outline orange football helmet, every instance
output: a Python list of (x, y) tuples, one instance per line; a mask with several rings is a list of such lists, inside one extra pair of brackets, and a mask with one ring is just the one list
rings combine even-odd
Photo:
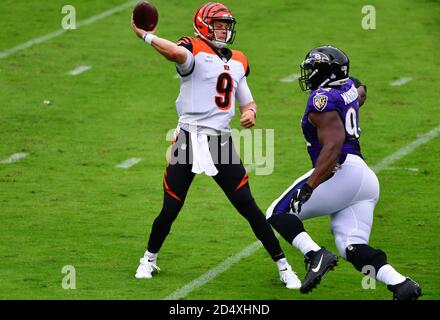
[[(194, 20), (193, 27), (196, 35), (209, 42), (218, 48), (222, 48), (229, 44), (233, 43), (235, 36), (235, 24), (236, 22), (229, 9), (224, 5), (218, 2), (208, 2), (198, 9), (194, 16)], [(214, 26), (215, 21), (227, 22), (227, 32), (225, 41), (217, 38)]]

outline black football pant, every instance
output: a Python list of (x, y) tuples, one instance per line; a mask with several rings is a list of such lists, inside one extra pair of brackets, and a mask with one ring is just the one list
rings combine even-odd
[[(284, 257), (281, 247), (270, 226), (252, 196), (246, 171), (233, 146), (231, 135), (221, 135), (219, 136), (208, 136), (210, 152), (218, 172), (213, 178), (222, 189), (230, 201), (242, 216), (246, 218), (256, 236), (262, 243), (274, 261)], [(148, 251), (154, 253), (158, 252), (170, 231), (172, 223), (176, 218), (184, 203), (186, 195), (195, 175), (192, 171), (192, 150), (188, 132), (181, 130), (172, 148), (170, 160), (165, 172), (163, 181), (164, 193), (163, 206), (161, 211), (154, 221), (148, 244)]]

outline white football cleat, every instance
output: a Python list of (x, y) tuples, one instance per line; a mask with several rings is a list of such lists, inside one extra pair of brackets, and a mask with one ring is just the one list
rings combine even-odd
[(160, 268), (156, 265), (156, 260), (149, 260), (149, 259), (145, 257), (140, 259), (140, 264), (138, 268), (137, 269), (135, 277), (138, 279), (151, 279), (152, 277), (152, 273), (156, 272), (158, 273), (160, 272)]
[(279, 270), (280, 278), (281, 281), (287, 285), (285, 286), (289, 289), (299, 289), (301, 286), (301, 282), (294, 271), (291, 268), (291, 266), (288, 266), (287, 268), (283, 270)]

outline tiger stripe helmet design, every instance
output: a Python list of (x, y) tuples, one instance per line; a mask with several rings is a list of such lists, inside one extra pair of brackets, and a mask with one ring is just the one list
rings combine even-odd
[[(218, 48), (224, 48), (228, 44), (232, 44), (235, 37), (235, 19), (229, 9), (224, 5), (218, 2), (208, 2), (198, 9), (194, 16), (194, 22), (193, 24), (195, 35), (200, 37)], [(214, 26), (214, 21), (228, 22), (228, 26), (226, 40), (224, 41), (217, 39)]]

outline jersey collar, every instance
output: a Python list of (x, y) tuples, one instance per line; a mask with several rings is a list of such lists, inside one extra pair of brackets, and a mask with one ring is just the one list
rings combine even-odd
[(218, 49), (214, 46), (208, 42), (203, 39), (202, 39), (212, 50), (224, 63), (227, 63), (232, 57), (232, 52), (230, 49), (226, 48)]

